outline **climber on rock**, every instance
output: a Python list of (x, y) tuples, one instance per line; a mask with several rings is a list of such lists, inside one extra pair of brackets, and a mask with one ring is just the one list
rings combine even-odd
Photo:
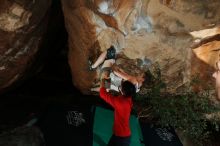
[[(119, 92), (119, 88), (121, 84), (121, 82), (125, 81), (129, 81), (130, 82), (135, 86), (136, 90), (136, 92), (139, 92), (141, 87), (145, 81), (145, 77), (146, 78), (144, 73), (141, 74), (137, 76), (133, 76), (129, 74), (128, 74), (124, 71), (121, 69), (120, 69), (114, 65), (113, 66), (112, 71), (111, 71), (109, 76), (107, 77), (108, 76), (103, 76), (103, 78), (107, 78), (110, 79), (108, 86), (108, 87), (107, 91), (112, 90)], [(97, 92), (99, 91), (99, 87), (95, 88), (91, 88), (91, 91), (95, 91)], [(117, 68), (119, 69), (115, 70), (113, 69)]]
[[(105, 86), (107, 90), (107, 91), (112, 90), (118, 91), (119, 93), (119, 87), (123, 81), (128, 81), (135, 85), (136, 91), (137, 92), (141, 91), (140, 90), (140, 88), (145, 80), (146, 77), (144, 73), (141, 74), (137, 76), (133, 76), (127, 73), (122, 69), (120, 68), (115, 64), (116, 60), (116, 51), (114, 47), (115, 46), (112, 46), (103, 52), (101, 54), (95, 62), (93, 65), (90, 61), (89, 63), (90, 65), (89, 67), (90, 71), (96, 70), (97, 67), (102, 64), (100, 74), (100, 79), (101, 81), (104, 77), (106, 79), (105, 82)], [(99, 87), (95, 87), (97, 88), (91, 88), (91, 91), (95, 91), (97, 92), (99, 91)]]
[(216, 64), (217, 69), (213, 74), (212, 76), (215, 78), (216, 82), (216, 87), (217, 95), (217, 99), (220, 100), (220, 59)]
[(113, 65), (112, 68), (113, 72), (110, 73), (111, 83), (110, 89), (113, 90), (118, 91), (118, 87), (120, 86), (121, 82), (126, 81), (128, 81), (132, 83), (132, 85), (133, 83), (136, 89), (136, 92), (139, 92), (140, 91), (140, 87), (142, 86), (144, 81), (145, 81), (146, 78), (145, 73), (139, 74), (141, 75), (134, 76), (127, 73), (122, 69), (117, 66), (118, 65)]
[[(141, 89), (140, 88), (145, 80), (145, 74), (143, 73), (137, 76), (133, 76), (127, 73), (116, 65), (115, 63), (116, 59), (116, 52), (114, 47), (112, 45), (111, 47), (102, 53), (95, 62), (93, 65), (90, 61), (90, 69), (91, 71), (96, 69), (98, 66), (102, 64), (102, 65), (100, 73), (100, 79), (102, 79), (104, 78), (109, 80), (105, 80), (106, 84), (105, 85), (107, 89), (107, 91), (112, 90), (118, 91), (118, 88), (121, 84), (121, 82), (126, 80), (129, 81), (134, 84), (136, 88), (136, 92), (137, 92)], [(99, 87), (95, 88), (92, 88), (91, 91), (99, 91)]]

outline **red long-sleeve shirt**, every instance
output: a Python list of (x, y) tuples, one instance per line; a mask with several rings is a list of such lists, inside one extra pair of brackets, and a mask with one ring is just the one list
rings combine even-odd
[(101, 87), (100, 90), (100, 97), (108, 103), (114, 108), (114, 118), (113, 133), (114, 135), (122, 137), (130, 136), (131, 135), (130, 126), (129, 122), (131, 109), (133, 105), (131, 97), (118, 96), (114, 96), (107, 92), (105, 88), (103, 87)]

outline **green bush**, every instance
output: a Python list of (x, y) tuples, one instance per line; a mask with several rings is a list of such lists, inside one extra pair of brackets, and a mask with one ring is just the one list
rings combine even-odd
[(218, 131), (218, 123), (217, 125), (218, 118), (214, 118), (210, 120), (210, 119), (206, 118), (206, 115), (219, 111), (219, 109), (211, 103), (208, 92), (201, 94), (194, 93), (193, 91), (189, 90), (185, 93), (181, 95), (173, 95), (161, 93), (161, 89), (166, 88), (166, 85), (158, 78), (151, 78), (154, 80), (154, 84), (143, 94), (137, 95), (136, 100), (141, 106), (141, 111), (139, 116), (143, 118), (143, 115), (147, 115), (151, 114), (156, 121), (155, 122), (163, 126), (169, 127), (170, 126), (183, 132), (183, 134), (193, 140), (197, 145), (201, 145), (208, 140), (208, 136), (209, 136), (211, 132), (208, 126), (210, 122), (213, 126), (215, 131)]

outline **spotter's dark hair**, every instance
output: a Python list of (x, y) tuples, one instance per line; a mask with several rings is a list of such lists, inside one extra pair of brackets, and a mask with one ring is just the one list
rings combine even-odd
[(121, 90), (122, 90), (124, 96), (126, 97), (130, 97), (135, 98), (136, 90), (135, 85), (134, 87), (134, 83), (133, 85), (132, 83), (128, 81), (124, 81), (123, 83), (122, 81), (122, 86)]

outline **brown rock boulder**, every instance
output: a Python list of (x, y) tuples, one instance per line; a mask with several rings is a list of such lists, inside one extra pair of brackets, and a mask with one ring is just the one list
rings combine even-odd
[(47, 16), (48, 10), (50, 6), (50, 0), (42, 0), (34, 1), (36, 0), (31, 1), (27, 0), (11, 0), (13, 1), (5, 0), (1, 0), (0, 5), (0, 91), (3, 91), (4, 89), (23, 77), (24, 77), (26, 72), (31, 65), (35, 59), (36, 54), (42, 41), (42, 38), (45, 32), (47, 24)]
[[(167, 92), (180, 92), (184, 91), (184, 87), (190, 83), (195, 73), (208, 70), (209, 75), (204, 71), (200, 79), (205, 82), (211, 79), (210, 72), (214, 71), (213, 64), (218, 58), (218, 50), (212, 53), (214, 48), (217, 49), (220, 44), (211, 39), (206, 39), (219, 34), (220, 14), (219, 1), (215, 0), (209, 2), (196, 0), (191, 1), (149, 0), (114, 0), (110, 1), (106, 0), (62, 0), (63, 9), (66, 27), (69, 35), (69, 62), (72, 73), (74, 85), (80, 89), (84, 93), (89, 93), (90, 89), (99, 76), (99, 72), (88, 72), (88, 59), (95, 61), (102, 51), (106, 50), (110, 45), (114, 45), (117, 51), (126, 56), (127, 61), (123, 61), (120, 65), (126, 71), (131, 74), (136, 74), (138, 69), (143, 72), (157, 64), (161, 71), (162, 79), (167, 85)], [(142, 62), (142, 66), (138, 66), (138, 62)], [(202, 32), (206, 32), (205, 34), (201, 36)], [(150, 65), (145, 62), (150, 62)], [(127, 62), (131, 63), (129, 66)]]

